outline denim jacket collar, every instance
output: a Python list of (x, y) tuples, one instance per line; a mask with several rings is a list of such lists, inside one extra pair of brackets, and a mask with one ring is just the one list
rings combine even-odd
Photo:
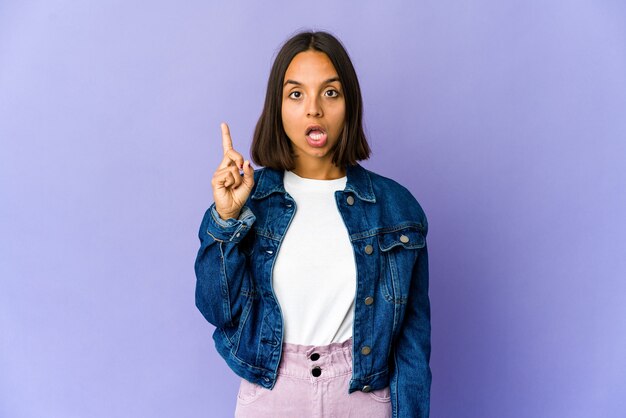
[[(359, 198), (364, 201), (375, 203), (376, 201), (369, 172), (358, 163), (354, 165), (348, 165), (346, 169), (347, 180), (344, 191), (351, 191)], [(259, 200), (264, 198), (275, 192), (286, 193), (283, 182), (283, 170), (278, 170), (266, 167), (261, 172), (257, 181), (257, 187), (250, 199)]]

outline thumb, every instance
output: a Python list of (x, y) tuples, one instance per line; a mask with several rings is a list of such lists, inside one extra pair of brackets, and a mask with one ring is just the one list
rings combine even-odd
[(253, 187), (254, 183), (254, 169), (253, 169), (249, 160), (246, 160), (243, 165), (243, 184), (250, 189)]

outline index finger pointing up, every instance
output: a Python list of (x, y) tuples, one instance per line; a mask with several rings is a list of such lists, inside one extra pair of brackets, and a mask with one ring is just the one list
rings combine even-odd
[(222, 137), (222, 141), (224, 156), (229, 150), (233, 149), (232, 141), (228, 125), (222, 121), (221, 125)]

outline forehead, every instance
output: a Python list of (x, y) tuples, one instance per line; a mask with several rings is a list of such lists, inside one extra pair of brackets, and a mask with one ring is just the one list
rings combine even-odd
[(300, 82), (304, 84), (311, 83), (319, 83), (332, 77), (337, 76), (337, 72), (329, 58), (325, 53), (319, 51), (309, 50), (297, 54), (292, 60), (287, 69), (285, 75), (285, 80), (289, 79)]

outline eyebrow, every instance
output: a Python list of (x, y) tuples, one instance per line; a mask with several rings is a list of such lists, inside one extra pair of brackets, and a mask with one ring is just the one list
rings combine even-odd
[[(340, 83), (340, 80), (338, 76), (327, 79), (323, 83), (323, 84), (327, 84), (335, 81), (339, 81)], [(285, 81), (284, 85), (291, 84), (298, 85), (302, 85), (302, 83), (294, 80), (293, 80), (290, 79)]]

